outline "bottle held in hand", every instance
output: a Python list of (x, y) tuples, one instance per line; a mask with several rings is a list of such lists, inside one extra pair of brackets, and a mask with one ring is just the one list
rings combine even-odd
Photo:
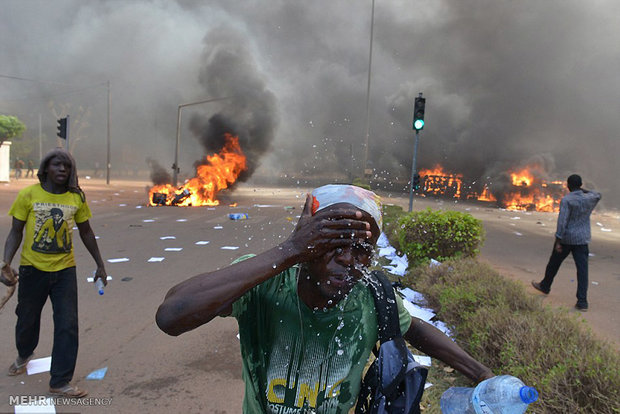
[(100, 278), (96, 280), (95, 284), (96, 290), (97, 290), (99, 295), (103, 295), (104, 293), (104, 288), (105, 286), (103, 280)]

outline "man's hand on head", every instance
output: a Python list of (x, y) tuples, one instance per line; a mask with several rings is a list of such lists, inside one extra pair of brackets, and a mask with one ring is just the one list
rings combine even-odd
[(294, 231), (286, 242), (300, 258), (300, 262), (309, 261), (333, 249), (367, 241), (372, 238), (371, 225), (368, 218), (364, 218), (364, 213), (359, 209), (351, 205), (344, 205), (323, 209), (312, 215), (312, 196), (308, 194), (303, 211)]

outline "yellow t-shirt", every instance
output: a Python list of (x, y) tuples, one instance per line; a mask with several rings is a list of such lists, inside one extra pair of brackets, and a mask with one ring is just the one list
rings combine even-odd
[(88, 204), (82, 200), (79, 194), (68, 192), (57, 194), (50, 193), (43, 189), (40, 183), (21, 189), (8, 214), (19, 220), (26, 222), (21, 256), (20, 265), (32, 266), (43, 271), (52, 272), (75, 266), (72, 238), (74, 223), (82, 223), (88, 220), (92, 215)]

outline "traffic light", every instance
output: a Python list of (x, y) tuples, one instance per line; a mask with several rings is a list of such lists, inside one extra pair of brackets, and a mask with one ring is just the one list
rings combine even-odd
[(57, 135), (61, 138), (66, 139), (67, 137), (67, 117), (63, 118), (61, 118), (57, 120)]
[(425, 98), (419, 96), (415, 98), (414, 108), (413, 127), (416, 131), (422, 130), (424, 127), (425, 100)]
[(417, 173), (415, 173), (413, 177), (413, 181), (412, 185), (414, 190), (418, 190), (420, 186), (420, 175)]

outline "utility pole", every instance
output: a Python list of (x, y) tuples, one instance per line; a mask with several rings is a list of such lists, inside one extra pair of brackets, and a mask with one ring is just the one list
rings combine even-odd
[(412, 164), (409, 206), (408, 212), (412, 211), (413, 197), (414, 187), (419, 186), (419, 176), (416, 169), (417, 154), (419, 142), (419, 133), (424, 127), (424, 123), (425, 103), (426, 99), (422, 97), (422, 93), (421, 91), (415, 99), (414, 107), (413, 128), (416, 132)]
[(178, 163), (180, 140), (181, 111), (184, 107), (217, 101), (231, 99), (228, 97), (224, 97), (220, 98), (213, 98), (196, 102), (182, 104), (178, 105), (177, 118), (177, 125), (176, 138), (175, 153), (174, 162), (172, 166), (173, 172), (173, 186), (177, 187), (178, 178), (178, 174), (180, 170)]
[(111, 99), (110, 86), (110, 82), (108, 79), (107, 84), (107, 151), (106, 174), (106, 184), (109, 185), (110, 183), (111, 153), (110, 122), (110, 113)]
[(371, 78), (372, 58), (373, 40), (374, 22), (374, 18), (375, 0), (372, 0), (372, 2), (370, 32), (369, 58), (368, 67), (367, 89), (366, 104), (366, 131), (364, 153), (363, 173), (361, 175), (365, 177), (367, 167), (369, 144), (370, 115), (370, 92)]

